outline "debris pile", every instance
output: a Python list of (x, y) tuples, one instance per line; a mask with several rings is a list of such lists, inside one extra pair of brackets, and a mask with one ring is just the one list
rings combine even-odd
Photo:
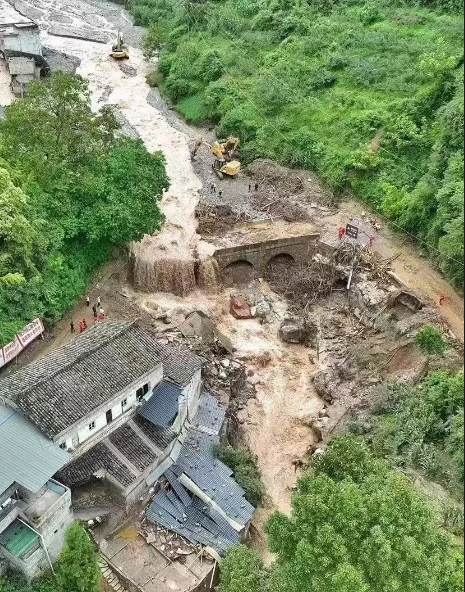
[(307, 208), (289, 199), (278, 197), (274, 199), (270, 199), (269, 195), (261, 192), (253, 198), (253, 202), (254, 208), (258, 211), (265, 213), (269, 218), (280, 218), (288, 222), (311, 222), (312, 218)]
[(189, 556), (194, 554), (198, 556), (202, 555), (204, 552), (202, 545), (194, 545), (178, 534), (161, 526), (149, 523), (144, 519), (143, 529), (140, 533), (147, 543), (152, 546), (163, 556), (170, 562), (177, 561), (184, 563)]
[(250, 221), (250, 217), (245, 212), (235, 211), (228, 205), (211, 205), (203, 203), (197, 206), (196, 211), (196, 217), (198, 221), (198, 233), (203, 236), (213, 235), (222, 235), (228, 232), (237, 223)]

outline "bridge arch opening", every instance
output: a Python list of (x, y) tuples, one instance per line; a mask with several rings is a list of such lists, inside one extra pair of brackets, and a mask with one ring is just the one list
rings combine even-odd
[(256, 272), (254, 266), (248, 260), (238, 260), (225, 267), (222, 274), (223, 282), (228, 288), (235, 285), (242, 285), (250, 283), (257, 278)]
[(275, 256), (270, 259), (267, 264), (266, 269), (266, 274), (267, 278), (272, 278), (287, 272), (295, 265), (295, 261), (294, 257), (287, 253), (283, 253)]

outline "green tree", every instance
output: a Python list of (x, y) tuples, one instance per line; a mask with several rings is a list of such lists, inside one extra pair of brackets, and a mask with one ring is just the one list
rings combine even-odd
[(222, 564), (221, 569), (221, 581), (216, 592), (265, 592), (264, 588), (266, 580), (265, 570), (263, 564), (256, 554), (245, 546), (240, 546), (231, 550)]
[(57, 573), (57, 579), (63, 591), (70, 592), (97, 592), (99, 588), (99, 584), (101, 576), (97, 561), (98, 556), (93, 544), (89, 536), (82, 526), (77, 523), (73, 523), (66, 534), (66, 542), (65, 547), (61, 555), (56, 569)]
[(447, 344), (440, 330), (430, 325), (426, 325), (416, 335), (415, 342), (422, 352), (429, 355), (443, 355), (447, 348)]
[[(436, 527), (432, 513), (408, 481), (402, 476), (384, 468), (370, 456), (367, 448), (360, 442), (347, 437), (336, 441), (329, 448), (330, 458), (322, 458), (310, 473), (300, 480), (293, 502), (293, 511), (291, 517), (280, 514), (273, 516), (267, 526), (271, 550), (278, 554), (277, 581), (282, 582), (280, 592), (303, 592), (343, 590), (347, 592), (399, 590), (415, 592), (440, 592), (446, 568), (444, 558), (449, 556), (449, 540)], [(365, 468), (365, 475), (353, 468), (359, 461)], [(345, 476), (340, 470), (345, 463), (351, 468)], [(336, 467), (332, 466), (331, 458), (335, 459)], [(354, 453), (358, 461), (354, 462)]]

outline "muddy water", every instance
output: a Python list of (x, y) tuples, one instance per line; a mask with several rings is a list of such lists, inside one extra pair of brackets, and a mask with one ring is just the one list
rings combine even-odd
[[(135, 286), (145, 291), (172, 291), (179, 294), (188, 292), (195, 282), (192, 250), (197, 248), (202, 257), (207, 257), (211, 249), (201, 242), (196, 230), (195, 211), (202, 185), (191, 164), (188, 136), (172, 126), (167, 120), (164, 114), (148, 102), (150, 91), (145, 79), (150, 67), (146, 62), (140, 49), (130, 46), (130, 60), (120, 64), (109, 57), (112, 42), (116, 37), (118, 27), (125, 23), (126, 38), (140, 40), (140, 35), (131, 35), (132, 28), (129, 15), (119, 6), (90, 0), (89, 3), (75, 0), (21, 0), (16, 5), (38, 22), (42, 30), (43, 44), (47, 47), (81, 59), (77, 73), (89, 80), (92, 97), (93, 108), (97, 109), (105, 105), (111, 105), (119, 111), (132, 129), (144, 142), (149, 151), (162, 151), (165, 157), (167, 172), (171, 181), (171, 188), (165, 193), (161, 206), (167, 222), (157, 236), (147, 236), (138, 244), (133, 245)], [(67, 38), (62, 35), (82, 36), (88, 39)], [(89, 39), (106, 39), (107, 43), (94, 42)]]

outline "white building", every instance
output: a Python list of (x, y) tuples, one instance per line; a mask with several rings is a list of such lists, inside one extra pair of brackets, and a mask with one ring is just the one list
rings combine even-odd
[(16, 96), (22, 97), (27, 90), (27, 86), (31, 81), (39, 79), (42, 74), (48, 71), (48, 65), (43, 55), (39, 26), (28, 18), (22, 15), (11, 6), (7, 0), (0, 0), (0, 53), (6, 61), (7, 67), (11, 76), (11, 88)]
[[(144, 332), (136, 322), (100, 322), (61, 348), (0, 381), (0, 400), (34, 424), (50, 442), (70, 455), (70, 461), (56, 473), (55, 478), (71, 489), (99, 480), (104, 482), (113, 498), (127, 507), (137, 502), (163, 479), (168, 490), (163, 486), (146, 515), (194, 542), (210, 547), (213, 553), (223, 554), (247, 533), (254, 509), (245, 499), (245, 491), (233, 480), (233, 472), (215, 458), (215, 450), (226, 413), (211, 395), (202, 391), (202, 359), (188, 349), (172, 345), (160, 345), (156, 338)], [(206, 526), (197, 526), (200, 519)]]

